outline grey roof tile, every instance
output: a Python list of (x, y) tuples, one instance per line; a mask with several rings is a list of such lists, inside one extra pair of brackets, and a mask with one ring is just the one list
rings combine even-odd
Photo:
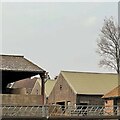
[(8, 55), (0, 55), (0, 70), (15, 71), (23, 71), (34, 72), (32, 71), (37, 72), (39, 72), (44, 71), (44, 70), (36, 65), (27, 59), (23, 57), (25, 56)]

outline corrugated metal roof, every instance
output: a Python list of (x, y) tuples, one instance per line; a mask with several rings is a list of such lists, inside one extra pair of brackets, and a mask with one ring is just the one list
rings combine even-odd
[(44, 70), (33, 63), (25, 58), (23, 57), (25, 56), (10, 55), (0, 55), (0, 70), (15, 71), (22, 71), (35, 72), (39, 72), (44, 71)]
[(47, 80), (47, 82), (45, 84), (45, 88), (46, 96), (48, 97), (50, 94), (56, 82), (56, 80), (52, 80), (51, 79)]
[(103, 96), (102, 98), (107, 98), (120, 97), (120, 85), (118, 86)]
[(61, 73), (65, 79), (71, 87), (76, 94), (105, 94), (109, 91), (117, 86), (118, 86), (118, 78), (117, 74), (100, 73), (92, 73), (78, 72), (62, 71)]

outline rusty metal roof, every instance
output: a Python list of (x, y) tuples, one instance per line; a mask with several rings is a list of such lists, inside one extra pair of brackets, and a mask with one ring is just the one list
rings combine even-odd
[(0, 55), (0, 70), (9, 71), (16, 71), (31, 72), (43, 72), (44, 70), (36, 65), (27, 59), (23, 57), (25, 56), (10, 55)]
[(109, 98), (120, 97), (120, 85), (118, 86), (103, 96), (102, 98)]

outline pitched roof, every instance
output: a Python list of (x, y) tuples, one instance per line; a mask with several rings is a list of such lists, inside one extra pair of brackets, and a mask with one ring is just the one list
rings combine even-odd
[(120, 85), (118, 86), (103, 96), (102, 98), (109, 98), (120, 97)]
[(37, 80), (37, 78), (32, 78), (34, 79), (26, 78), (28, 79), (23, 79), (15, 82), (12, 87), (13, 88), (26, 88), (26, 91), (28, 91), (28, 93), (32, 93), (31, 92)]
[(33, 88), (35, 83), (37, 79), (38, 78), (32, 78), (34, 79), (26, 78), (28, 79), (23, 79), (15, 82), (12, 87), (15, 88)]
[(33, 63), (25, 58), (23, 57), (25, 56), (10, 55), (0, 55), (0, 70), (15, 71), (22, 71), (35, 72), (39, 72), (44, 71), (44, 70)]
[[(39, 79), (35, 77), (33, 79), (27, 78), (28, 79), (23, 79), (15, 82), (12, 86), (12, 88), (26, 88), (26, 90), (28, 93), (32, 93), (31, 92), (37, 80), (39, 80), (40, 82), (40, 87), (41, 85), (41, 80), (39, 77)], [(49, 96), (56, 82), (56, 80), (48, 79), (45, 84), (45, 93), (47, 97)]]
[(46, 96), (48, 97), (50, 94), (56, 82), (56, 80), (52, 80), (51, 79), (47, 80), (47, 82), (45, 84), (45, 88)]
[(118, 85), (118, 81), (117, 74), (100, 73), (92, 73), (78, 72), (62, 71), (61, 73), (65, 79), (71, 87), (76, 94), (98, 94), (102, 95), (106, 93), (117, 86)]

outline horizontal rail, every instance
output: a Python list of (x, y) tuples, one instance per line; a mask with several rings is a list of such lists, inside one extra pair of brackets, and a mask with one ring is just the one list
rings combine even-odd
[(34, 106), (29, 106), (13, 105), (3, 105), (1, 106), (2, 112), (2, 116), (5, 117), (10, 117), (8, 116), (13, 117), (47, 117), (45, 118), (54, 117), (98, 117), (96, 116), (103, 117), (110, 117), (108, 116), (115, 117), (120, 116), (120, 106), (109, 106), (93, 105), (84, 105), (68, 106), (54, 105), (37, 106), (36, 105)]
[(85, 116), (87, 117), (81, 116), (57, 116), (45, 117), (41, 117), (31, 116), (33, 117), (29, 116), (28, 117), (24, 116), (19, 117), (15, 116), (11, 116), (7, 117), (5, 116), (1, 118), (3, 119), (1, 120), (32, 120), (30, 119), (35, 120), (89, 120), (87, 119), (92, 120), (107, 120), (105, 119), (110, 120), (114, 120), (112, 119), (117, 120), (119, 120), (120, 118), (120, 116)]

